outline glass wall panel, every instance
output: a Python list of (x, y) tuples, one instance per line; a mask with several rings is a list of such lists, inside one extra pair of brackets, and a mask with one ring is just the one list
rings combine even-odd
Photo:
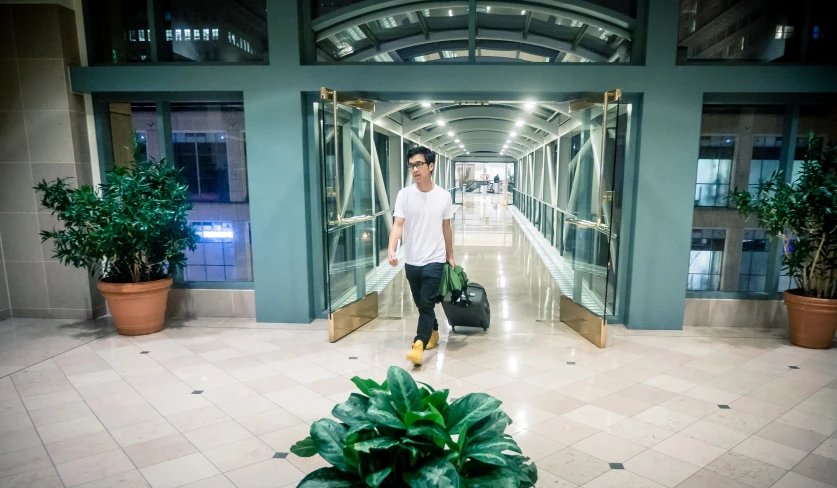
[[(583, 9), (563, 8), (553, 2), (506, 1), (499, 4), (480, 0), (476, 4), (475, 58), (477, 63), (514, 62), (562, 63), (593, 62), (597, 63), (630, 62), (631, 43), (636, 25), (636, 0), (598, 0), (586, 3)], [(361, 8), (356, 0), (334, 1), (311, 0), (312, 32), (316, 45), (316, 62), (330, 63), (341, 62), (409, 63), (414, 62), (467, 62), (470, 55), (469, 12), (467, 3), (422, 2), (399, 5), (389, 2), (367, 3)]]
[(91, 47), (89, 54), (91, 64), (116, 64), (146, 62), (151, 62), (151, 45), (149, 20), (147, 10), (147, 0), (88, 0), (87, 5), (87, 12), (86, 33)]
[(692, 233), (692, 242), (690, 255), (688, 281), (688, 290), (711, 291), (720, 289), (721, 274), (726, 234), (724, 230), (712, 229), (694, 229)]
[(106, 170), (110, 170), (114, 166), (126, 166), (133, 162), (132, 141), (135, 133), (139, 147), (140, 157), (160, 160), (160, 136), (158, 131), (156, 105), (152, 102), (113, 102), (108, 104), (108, 120), (112, 146), (112, 160), (108, 161), (105, 157)]
[(742, 250), (740, 270), (738, 285), (738, 291), (753, 292), (764, 292), (765, 290), (769, 257), (769, 236), (764, 233), (766, 231), (759, 229), (745, 231), (742, 246)]
[(243, 103), (171, 103), (171, 115), (173, 163), (181, 169), (189, 185), (190, 198), (194, 207), (188, 218), (200, 237), (197, 250), (188, 254), (189, 261), (183, 277), (185, 281), (253, 281), (250, 229), (250, 209), (247, 177), (246, 132)]
[(216, 0), (90, 0), (85, 3), (91, 64), (116, 64), (146, 62), (177, 62), (266, 64), (268, 59), (266, 0), (242, 0), (231, 2)]
[(247, 0), (231, 2), (220, 0), (159, 0), (158, 5), (163, 11), (161, 28), (165, 30), (165, 41), (162, 46), (160, 59), (164, 61), (191, 62), (266, 63), (268, 54), (266, 8), (266, 0)]
[(837, 37), (833, 35), (837, 24), (831, 11), (833, 3), (825, 1), (788, 2), (781, 0), (750, 1), (746, 0), (680, 0), (679, 43), (679, 62), (687, 63), (727, 61), (733, 63), (793, 63), (834, 64), (837, 60), (833, 55), (837, 42)]

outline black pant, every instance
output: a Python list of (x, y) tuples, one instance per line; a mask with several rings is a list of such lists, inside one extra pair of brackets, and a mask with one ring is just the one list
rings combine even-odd
[(438, 329), (438, 322), (436, 318), (434, 309), (436, 304), (444, 267), (444, 263), (432, 263), (424, 266), (405, 265), (406, 276), (410, 285), (412, 295), (419, 312), (416, 340), (421, 340), (426, 347), (433, 331)]

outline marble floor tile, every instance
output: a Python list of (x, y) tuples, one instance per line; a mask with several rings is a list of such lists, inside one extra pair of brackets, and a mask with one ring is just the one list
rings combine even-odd
[(229, 421), (184, 432), (183, 435), (201, 451), (210, 449), (248, 438), (253, 437), (252, 434), (239, 424), (233, 421)]
[(690, 425), (698, 421), (698, 419), (672, 410), (657, 406), (649, 409), (632, 417), (637, 420), (657, 426), (674, 432), (678, 432), (684, 429)]
[(766, 439), (807, 452), (811, 452), (815, 449), (827, 439), (827, 437), (812, 431), (798, 428), (788, 424), (774, 421), (769, 424), (754, 434), (755, 436)]
[(168, 436), (133, 444), (124, 448), (125, 452), (137, 468), (141, 468), (189, 455), (198, 452), (192, 443), (181, 434), (175, 434)]
[(704, 469), (702, 469), (677, 486), (677, 488), (749, 488), (749, 485), (733, 480)]
[(56, 465), (56, 468), (64, 483), (69, 488), (110, 476), (133, 470), (135, 467), (121, 449), (114, 450)]
[(598, 430), (588, 426), (563, 417), (557, 417), (553, 419), (537, 425), (537, 433), (550, 439), (566, 445), (572, 445), (579, 441), (595, 434)]
[(767, 488), (771, 486), (785, 475), (786, 470), (757, 460), (744, 455), (733, 452), (728, 452), (711, 463), (706, 469), (726, 477), (743, 483), (754, 488)]
[(239, 488), (276, 488), (285, 486), (288, 481), (295, 482), (302, 479), (304, 476), (302, 472), (287, 460), (275, 459), (269, 459), (264, 461), (237, 469), (226, 473), (227, 477)]
[(654, 406), (650, 404), (618, 393), (615, 393), (600, 399), (592, 403), (593, 405), (619, 414), (628, 417), (638, 414)]
[(699, 467), (679, 460), (665, 454), (660, 453), (653, 450), (647, 450), (624, 463), (625, 469), (665, 486), (671, 488), (676, 486), (687, 479), (698, 471)]
[(585, 488), (623, 488), (627, 487), (634, 488), (661, 488), (665, 486), (655, 482), (626, 470), (610, 470), (592, 481), (584, 485)]
[(676, 434), (651, 447), (656, 451), (686, 462), (699, 467), (704, 467), (725, 453), (726, 449), (720, 448), (710, 444), (680, 434)]
[(149, 466), (140, 469), (142, 474), (153, 488), (173, 488), (217, 475), (219, 472), (215, 467), (203, 454), (196, 453)]
[(611, 411), (592, 405), (587, 405), (562, 415), (566, 418), (585, 425), (597, 430), (602, 430), (626, 419), (627, 417)]
[(835, 485), (826, 484), (789, 471), (785, 476), (776, 483), (772, 488), (831, 488)]
[(787, 470), (791, 469), (808, 454), (807, 452), (775, 442), (755, 436), (753, 436), (738, 444), (732, 451), (779, 467)]
[(833, 484), (837, 477), (837, 460), (825, 457), (815, 454), (810, 454), (792, 469), (793, 472), (814, 480), (829, 484)]
[(23, 473), (2, 478), (0, 478), (0, 487), (5, 488), (30, 487), (47, 488), (61, 488), (65, 487), (53, 465), (28, 471)]
[(537, 461), (567, 447), (566, 445), (555, 441), (530, 430), (524, 430), (513, 435), (514, 439), (523, 452), (533, 461)]
[(644, 451), (645, 447), (630, 442), (605, 432), (600, 432), (572, 445), (572, 448), (602, 460), (609, 463), (623, 463), (629, 459)]
[(92, 434), (88, 434), (73, 438), (49, 444), (45, 446), (54, 464), (59, 464), (102, 453), (115, 450), (120, 448), (109, 432), (103, 431)]
[(175, 427), (167, 420), (163, 418), (158, 418), (114, 429), (110, 431), (120, 446), (125, 447), (144, 442), (177, 434)]
[(273, 458), (276, 451), (273, 450), (258, 438), (250, 438), (222, 446), (204, 451), (203, 454), (222, 472), (227, 472)]
[(594, 457), (571, 448), (566, 448), (545, 458), (541, 459), (537, 468), (545, 470), (553, 474), (560, 473), (560, 477), (579, 486), (583, 485), (591, 481), (610, 470), (609, 466), (606, 462)]
[(711, 422), (701, 420), (680, 431), (680, 434), (726, 450), (731, 449), (744, 440), (748, 438), (748, 434)]

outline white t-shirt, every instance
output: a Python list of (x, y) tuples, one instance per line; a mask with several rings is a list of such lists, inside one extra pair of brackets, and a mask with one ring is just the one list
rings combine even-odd
[(444, 220), (450, 220), (453, 215), (453, 207), (450, 193), (435, 185), (429, 192), (422, 192), (414, 184), (399, 191), (396, 199), (394, 215), (405, 219), (402, 237), (402, 241), (405, 248), (405, 263), (414, 266), (422, 266), (433, 263), (446, 263), (446, 250), (442, 225)]

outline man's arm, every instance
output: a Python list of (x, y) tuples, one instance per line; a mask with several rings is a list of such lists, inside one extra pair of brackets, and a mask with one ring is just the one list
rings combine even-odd
[(402, 236), (405, 219), (401, 217), (395, 217), (393, 225), (390, 233), (388, 249), (388, 260), (390, 265), (394, 267), (398, 265), (398, 260), (396, 254), (398, 243)]
[(443, 233), (445, 242), (446, 254), (447, 261), (451, 267), (455, 267), (455, 263), (453, 249), (453, 243), (452, 232), (451, 228), (450, 219), (445, 219), (443, 222)]

